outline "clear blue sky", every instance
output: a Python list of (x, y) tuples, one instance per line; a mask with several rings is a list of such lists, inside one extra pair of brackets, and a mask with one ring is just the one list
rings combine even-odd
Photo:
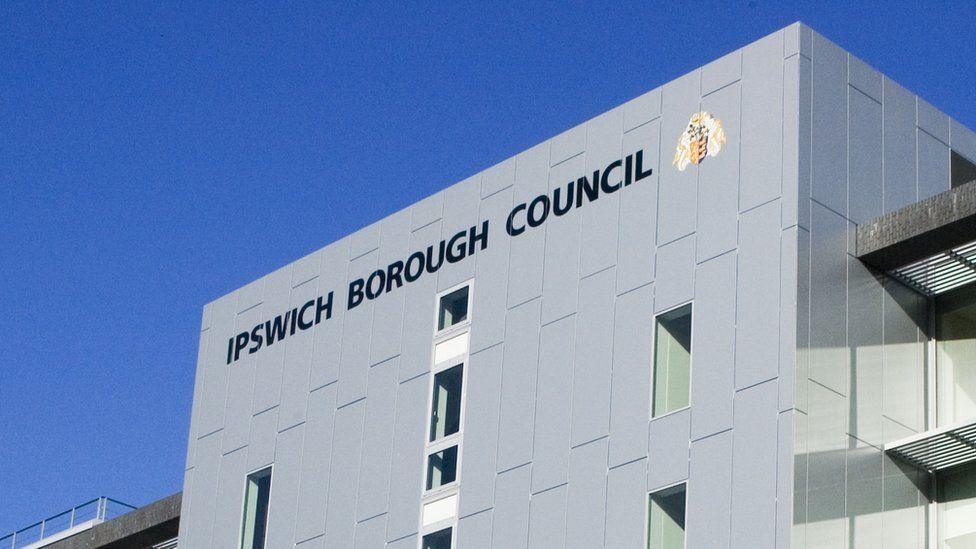
[(427, 6), (293, 4), (181, 6), (163, 2), (48, 3), (7, 1), (0, 5), (0, 489), (0, 535), (101, 494), (141, 505), (181, 489), (201, 309), (203, 304), (371, 222), (795, 20), (804, 21), (969, 126), (976, 127), (974, 10), (965, 3), (871, 3), (861, 6), (820, 1), (802, 7), (758, 0), (751, 2), (614, 3), (613, 7), (530, 3)]

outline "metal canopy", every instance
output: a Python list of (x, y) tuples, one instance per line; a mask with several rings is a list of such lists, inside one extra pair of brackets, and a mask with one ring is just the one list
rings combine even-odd
[(889, 270), (888, 274), (927, 296), (933, 296), (941, 294), (971, 283), (976, 282), (976, 241), (974, 241), (945, 251), (905, 266)]
[(976, 461), (976, 418), (969, 421), (925, 432), (896, 441), (885, 446), (885, 451), (917, 467), (933, 473), (953, 467)]

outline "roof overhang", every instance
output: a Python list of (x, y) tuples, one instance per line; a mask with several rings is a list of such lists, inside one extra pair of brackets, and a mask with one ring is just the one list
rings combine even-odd
[(856, 239), (856, 256), (865, 263), (887, 273), (926, 295), (936, 295), (976, 281), (976, 181), (972, 181), (857, 226)]
[(953, 467), (976, 461), (976, 418), (968, 421), (925, 432), (895, 441), (885, 446), (886, 452), (929, 472), (935, 473)]

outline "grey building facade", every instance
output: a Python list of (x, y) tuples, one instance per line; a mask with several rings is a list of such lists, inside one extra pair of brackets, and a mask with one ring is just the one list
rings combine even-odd
[(180, 547), (356, 548), (605, 547), (617, 548), (968, 547), (966, 495), (952, 509), (937, 500), (941, 475), (888, 446), (942, 427), (934, 415), (933, 294), (858, 258), (858, 227), (951, 190), (976, 158), (976, 135), (810, 29), (797, 23), (636, 98), (204, 306), (179, 532)]

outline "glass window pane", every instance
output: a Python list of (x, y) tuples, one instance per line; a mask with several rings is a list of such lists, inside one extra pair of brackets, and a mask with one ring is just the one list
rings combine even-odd
[(449, 528), (423, 536), (422, 549), (450, 549), (451, 545), (452, 529), (450, 528)]
[(241, 549), (264, 549), (265, 543), (271, 481), (271, 467), (247, 476), (242, 528)]
[(691, 303), (658, 316), (655, 329), (654, 378), (652, 416), (658, 416), (688, 406), (690, 401), (691, 335)]
[(463, 322), (467, 319), (468, 307), (469, 288), (466, 286), (440, 298), (438, 321), (438, 330), (442, 330), (459, 323)]
[(463, 374), (463, 365), (459, 365), (437, 373), (434, 378), (430, 432), (430, 442), (459, 432), (460, 423), (462, 378)]
[(452, 446), (442, 451), (431, 454), (428, 456), (426, 489), (430, 490), (448, 484), (454, 481), (456, 477), (457, 457), (458, 446)]
[(649, 495), (648, 524), (648, 549), (684, 549), (685, 541), (685, 486), (684, 484)]
[(971, 288), (940, 298), (936, 304), (936, 316), (937, 350), (936, 363), (937, 381), (936, 385), (937, 415), (937, 424), (941, 426), (976, 417), (976, 293)]

